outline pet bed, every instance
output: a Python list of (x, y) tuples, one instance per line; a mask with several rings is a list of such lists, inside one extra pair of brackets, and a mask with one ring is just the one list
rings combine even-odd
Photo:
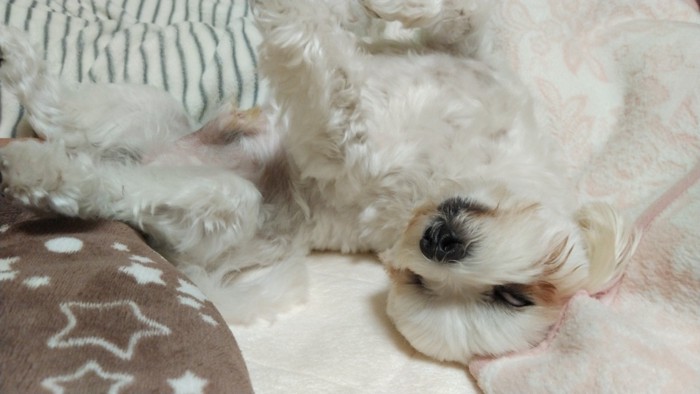
[(140, 235), (124, 224), (106, 221), (85, 221), (36, 215), (13, 206), (3, 197), (0, 208), (0, 393), (72, 392), (93, 393), (142, 392), (170, 392), (185, 393), (204, 388), (208, 392), (252, 392), (247, 370), (236, 343), (220, 314), (201, 292), (171, 265), (146, 245)]
[[(134, 375), (132, 383), (155, 377), (150, 387), (173, 388), (167, 383), (181, 379), (212, 393), (227, 383), (229, 392), (238, 392), (247, 371), (257, 393), (532, 392), (686, 392), (700, 386), (700, 132), (700, 16), (697, 4), (689, 0), (500, 0), (488, 33), (496, 54), (523, 79), (535, 98), (536, 114), (544, 130), (555, 135), (565, 151), (583, 199), (604, 199), (616, 205), (644, 232), (640, 246), (619, 286), (604, 295), (579, 294), (571, 301), (549, 338), (534, 350), (492, 359), (477, 359), (467, 367), (434, 362), (416, 353), (394, 330), (384, 313), (388, 280), (381, 266), (371, 255), (315, 254), (309, 258), (310, 286), (308, 303), (280, 316), (276, 322), (231, 327), (246, 364), (239, 364), (234, 339), (220, 331), (221, 319), (206, 301), (179, 291), (186, 281), (159, 263), (163, 262), (132, 233), (122, 241), (128, 230), (122, 224), (41, 218), (3, 227), (0, 236), (0, 326), (13, 325), (15, 337), (0, 329), (0, 392), (41, 386), (47, 377), (64, 376), (105, 381), (104, 376)], [(33, 39), (46, 50), (50, 68), (68, 80), (145, 82), (170, 90), (195, 118), (202, 118), (229, 94), (245, 108), (265, 96), (264, 83), (256, 78), (254, 50), (258, 37), (250, 23), (250, 11), (245, 1), (208, 1), (17, 0), (0, 4), (0, 16), (4, 22), (29, 31)], [(106, 342), (92, 341), (75, 351), (57, 346), (71, 339), (69, 311), (77, 304), (119, 306), (128, 314), (145, 317), (172, 330), (170, 336), (142, 338), (133, 348), (168, 365), (130, 364), (106, 350)], [(0, 136), (22, 134), (21, 110), (6, 94), (0, 101)], [(83, 244), (100, 248), (85, 255), (46, 252), (46, 243), (55, 238), (82, 240)], [(88, 260), (85, 278), (75, 274), (59, 279), (49, 262), (68, 264)], [(128, 271), (150, 269), (162, 270), (162, 282), (142, 284)], [(67, 358), (41, 364), (33, 360), (54, 352), (65, 352)], [(185, 296), (200, 309), (173, 300)], [(122, 392), (140, 391), (124, 384)], [(113, 350), (130, 349), (124, 342)], [(204, 334), (214, 328), (218, 337)], [(158, 344), (166, 339), (180, 344)], [(24, 386), (9, 385), (23, 379)]]

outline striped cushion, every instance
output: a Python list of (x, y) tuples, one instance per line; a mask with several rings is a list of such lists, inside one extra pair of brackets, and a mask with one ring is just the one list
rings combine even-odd
[[(194, 119), (201, 120), (224, 99), (234, 97), (243, 108), (253, 106), (264, 92), (256, 73), (255, 49), (260, 38), (252, 23), (250, 5), (244, 0), (7, 0), (0, 3), (0, 22), (26, 31), (37, 48), (44, 51), (49, 71), (58, 74), (66, 81), (142, 83), (164, 88), (180, 100)], [(23, 112), (16, 100), (0, 88), (0, 137), (14, 136)]]

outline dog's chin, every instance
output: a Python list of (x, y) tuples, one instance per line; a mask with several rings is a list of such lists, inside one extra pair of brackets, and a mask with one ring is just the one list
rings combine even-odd
[(472, 297), (445, 297), (432, 290), (429, 280), (409, 269), (387, 268), (392, 281), (392, 285), (388, 296), (387, 313), (397, 329), (413, 348), (430, 357), (438, 360), (466, 364), (475, 356), (496, 356), (528, 349), (542, 341), (546, 336), (550, 327), (555, 323), (559, 312), (558, 308), (534, 307), (519, 311), (509, 310), (483, 300), (479, 294)]

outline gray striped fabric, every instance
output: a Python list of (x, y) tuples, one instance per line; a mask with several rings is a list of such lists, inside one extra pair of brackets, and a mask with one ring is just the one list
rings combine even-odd
[[(0, 0), (0, 23), (26, 30), (37, 49), (44, 51), (49, 71), (68, 81), (95, 82), (124, 82), (146, 84), (164, 88), (180, 101), (195, 120), (201, 120), (223, 100), (233, 96), (243, 108), (253, 106), (264, 92), (256, 73), (255, 49), (260, 38), (252, 23), (250, 6), (246, 0)], [(0, 137), (14, 136), (23, 111), (16, 101), (0, 87)]]

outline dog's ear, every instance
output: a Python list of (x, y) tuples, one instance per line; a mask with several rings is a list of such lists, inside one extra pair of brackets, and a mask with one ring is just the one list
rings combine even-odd
[(621, 276), (629, 259), (634, 252), (639, 240), (638, 232), (633, 229), (616, 211), (613, 207), (605, 203), (589, 203), (581, 207), (577, 213), (576, 219), (579, 226), (586, 249), (586, 253), (590, 263), (588, 276), (585, 288), (589, 293), (594, 294), (604, 290)]

